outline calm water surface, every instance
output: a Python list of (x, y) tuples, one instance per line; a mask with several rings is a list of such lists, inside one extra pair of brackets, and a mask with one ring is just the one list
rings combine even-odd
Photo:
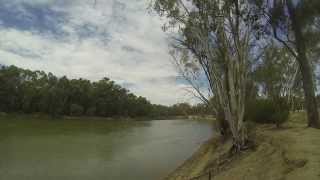
[(2, 157), (0, 159), (0, 179), (3, 180), (157, 180), (163, 178), (185, 160), (198, 148), (201, 143), (209, 138), (212, 134), (211, 127), (209, 122), (203, 122), (187, 120), (167, 120), (143, 122), (108, 122), (95, 120), (93, 121), (68, 120), (70, 121), (28, 120), (2, 120), (0, 123), (0, 152)]

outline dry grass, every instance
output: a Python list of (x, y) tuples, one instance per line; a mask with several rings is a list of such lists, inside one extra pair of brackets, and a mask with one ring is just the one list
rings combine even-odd
[(320, 180), (320, 130), (310, 128), (306, 128), (306, 121), (305, 112), (291, 113), (290, 121), (284, 125), (282, 129), (277, 129), (272, 125), (260, 125), (257, 127), (256, 142), (258, 147), (254, 150), (247, 151), (231, 158), (226, 155), (231, 144), (230, 142), (222, 143), (217, 140), (212, 140), (203, 145), (198, 152), (168, 177), (168, 179), (189, 179), (210, 170), (213, 172), (215, 180), (299, 180)]

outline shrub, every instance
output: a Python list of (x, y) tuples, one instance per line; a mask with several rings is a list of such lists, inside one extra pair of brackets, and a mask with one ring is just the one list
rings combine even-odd
[(248, 103), (246, 110), (245, 117), (248, 120), (253, 121), (257, 123), (273, 123), (277, 125), (277, 127), (278, 127), (287, 120), (288, 120), (289, 114), (290, 109), (288, 104), (284, 98), (279, 98), (275, 100), (267, 99), (257, 99)]
[(94, 116), (96, 113), (96, 108), (95, 107), (91, 107), (87, 109), (86, 114), (86, 115), (90, 116)]
[(75, 116), (79, 116), (82, 115), (83, 111), (83, 107), (77, 104), (71, 104), (70, 109), (70, 111), (71, 115)]

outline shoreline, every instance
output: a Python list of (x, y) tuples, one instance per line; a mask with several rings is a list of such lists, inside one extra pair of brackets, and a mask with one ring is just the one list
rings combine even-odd
[(320, 177), (320, 172), (316, 170), (320, 169), (320, 143), (319, 139), (320, 135), (320, 130), (306, 127), (306, 118), (304, 113), (293, 113), (288, 123), (284, 124), (282, 128), (276, 128), (275, 125), (258, 124), (255, 129), (255, 135), (254, 137), (255, 147), (232, 156), (228, 153), (232, 145), (231, 139), (223, 141), (218, 137), (212, 138), (202, 144), (196, 152), (168, 175), (164, 180), (188, 180), (206, 174), (200, 179), (208, 179), (208, 174), (204, 173), (211, 171), (211, 179), (220, 180), (231, 180), (235, 179), (256, 180), (284, 179), (297, 180), (305, 179), (312, 180), (318, 180)]
[(211, 137), (210, 139), (202, 143), (198, 149), (186, 160), (170, 173), (163, 179), (166, 180), (181, 180), (190, 179), (194, 177), (198, 176), (203, 173), (202, 170), (206, 168), (207, 164), (210, 159), (210, 157), (216, 148), (219, 140), (219, 137)]
[(19, 118), (23, 117), (28, 119), (29, 118), (41, 119), (60, 120), (89, 120), (87, 119), (93, 120), (97, 120), (108, 121), (112, 120), (121, 121), (143, 121), (164, 120), (195, 120), (200, 121), (205, 120), (205, 121), (209, 120), (210, 121), (214, 120), (214, 116), (192, 116), (188, 115), (182, 116), (159, 116), (155, 117), (151, 116), (131, 117), (127, 116), (116, 116), (112, 117), (94, 116), (88, 116), (84, 115), (80, 116), (71, 116), (63, 115), (55, 117), (50, 116), (49, 114), (41, 113), (9, 113), (1, 112), (0, 110), (0, 117), (7, 118), (12, 118), (19, 117)]

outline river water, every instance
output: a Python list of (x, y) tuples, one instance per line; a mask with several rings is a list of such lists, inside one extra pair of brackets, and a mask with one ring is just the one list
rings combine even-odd
[(0, 122), (0, 152), (2, 156), (0, 159), (0, 179), (7, 180), (156, 180), (161, 179), (173, 170), (185, 160), (192, 155), (200, 145), (212, 135), (211, 127), (209, 122), (186, 120), (167, 120), (136, 122), (118, 122), (92, 121), (88, 122), (75, 120), (65, 121), (43, 121), (35, 120), (34, 122), (19, 120), (14, 120), (10, 121)]

